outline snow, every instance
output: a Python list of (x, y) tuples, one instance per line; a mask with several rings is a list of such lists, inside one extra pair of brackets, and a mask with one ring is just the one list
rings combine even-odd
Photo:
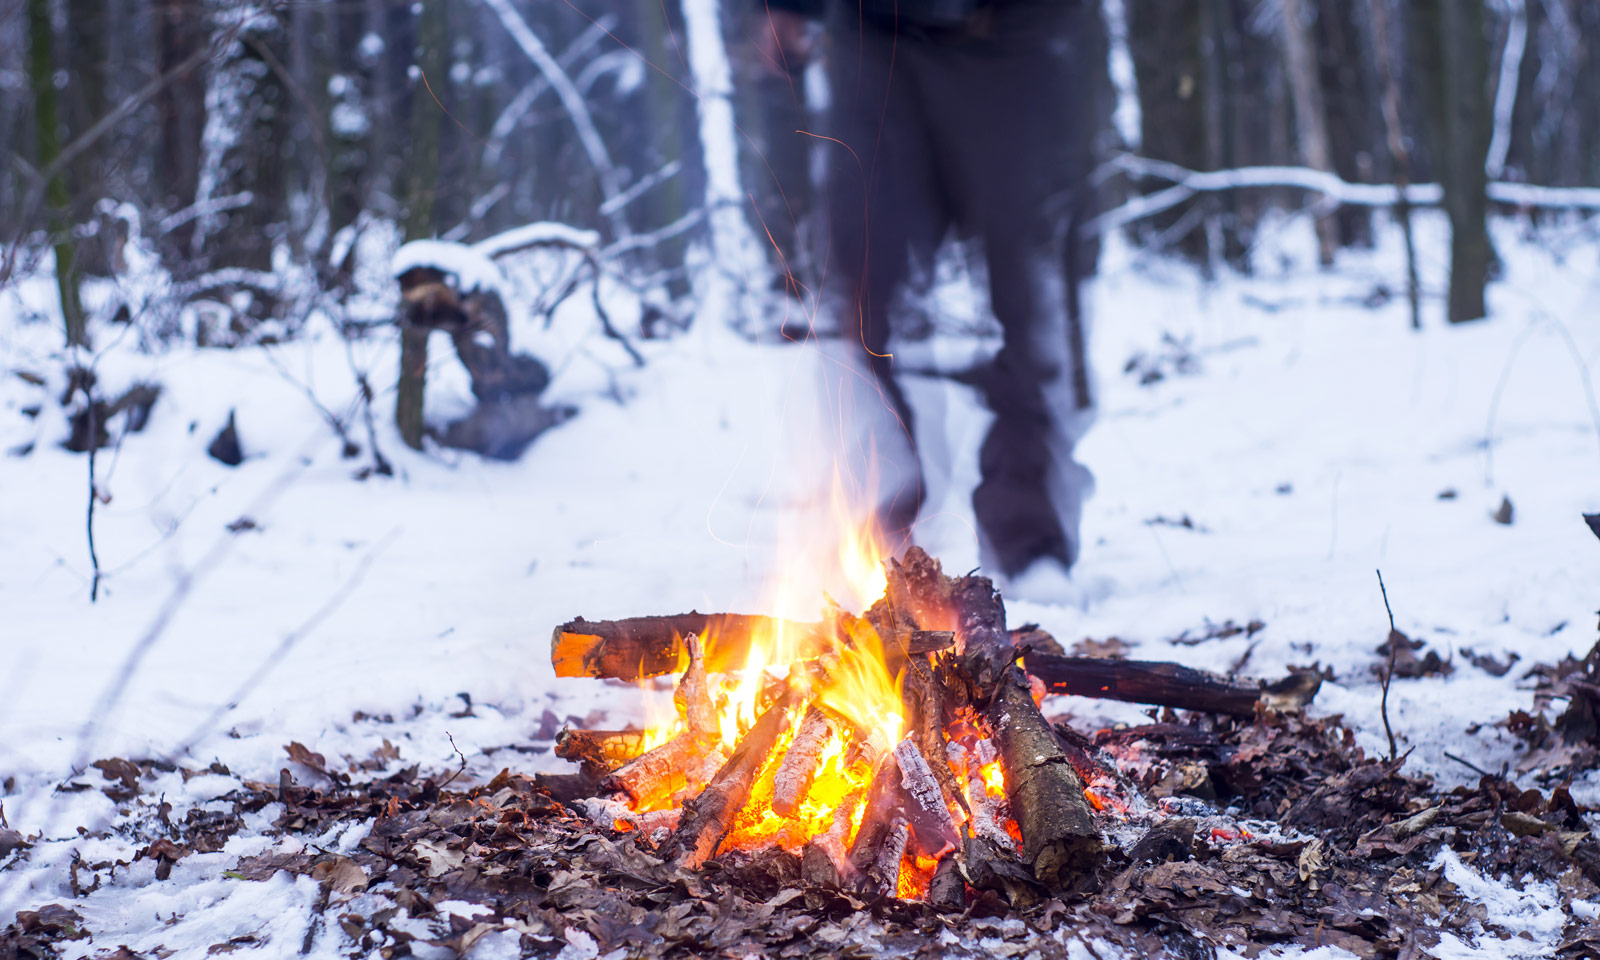
[[(507, 292), (516, 349), (536, 353), (556, 371), (549, 398), (581, 409), (513, 465), (401, 445), (388, 423), (397, 350), (390, 335), (345, 344), (320, 320), (292, 343), (230, 350), (140, 347), (139, 337), (100, 325), (94, 362), (107, 391), (146, 378), (164, 385), (147, 429), (101, 454), (96, 539), (106, 577), (98, 604), (88, 604), (85, 458), (59, 449), (63, 359), (48, 277), (33, 276), (0, 292), (0, 607), (5, 613), (0, 758), (8, 823), (44, 841), (0, 875), (0, 913), (60, 901), (81, 911), (96, 941), (71, 945), (83, 955), (120, 943), (197, 957), (211, 944), (250, 933), (297, 951), (318, 891), (309, 879), (245, 883), (224, 876), (240, 856), (262, 852), (269, 807), (219, 853), (186, 857), (161, 884), (142, 860), (93, 895), (74, 900), (64, 878), (70, 857), (131, 859), (135, 840), (76, 836), (131, 822), (100, 791), (55, 792), (82, 759), (167, 757), (194, 771), (218, 760), (233, 774), (163, 775), (137, 803), (165, 795), (179, 811), (217, 798), (241, 777), (275, 782), (292, 739), (331, 757), (367, 757), (386, 738), (427, 770), (453, 769), (459, 744), (472, 777), (563, 767), (554, 757), (496, 749), (542, 741), (548, 717), (621, 725), (648, 711), (632, 688), (553, 678), (546, 643), (552, 625), (572, 618), (720, 609), (814, 615), (822, 591), (848, 596), (828, 562), (833, 452), (847, 419), (826, 404), (855, 376), (836, 345), (755, 343), (715, 334), (637, 344), (650, 362), (639, 371), (596, 328), (587, 297), (571, 298), (548, 329), (528, 312), (527, 277), (507, 278), (480, 250), (430, 241), (404, 246), (391, 265), (445, 264), (467, 289), (492, 281)], [(1600, 549), (1578, 515), (1596, 509), (1600, 449), (1588, 379), (1600, 354), (1600, 329), (1588, 321), (1600, 244), (1579, 230), (1494, 224), (1507, 276), (1491, 289), (1491, 321), (1446, 329), (1431, 298), (1427, 330), (1410, 332), (1403, 296), (1368, 307), (1377, 286), (1403, 290), (1398, 237), (1386, 229), (1378, 251), (1342, 253), (1336, 272), (1316, 271), (1314, 237), (1297, 220), (1257, 250), (1255, 275), (1206, 284), (1189, 268), (1128, 249), (1111, 236), (1093, 293), (1103, 413), (1079, 453), (1097, 477), (1071, 604), (1012, 603), (1013, 622), (1038, 621), (1064, 641), (1118, 635), (1140, 656), (1268, 677), (1313, 662), (1333, 670), (1315, 709), (1346, 715), (1367, 750), (1386, 753), (1372, 664), (1389, 626), (1373, 571), (1382, 569), (1399, 628), (1453, 660), (1452, 676), (1395, 682), (1388, 709), (1411, 765), (1452, 785), (1477, 779), (1445, 751), (1489, 770), (1520, 756), (1492, 721), (1531, 704), (1517, 668), (1497, 679), (1468, 663), (1462, 650), (1547, 662), (1591, 646)], [(923, 448), (945, 456), (918, 539), (954, 570), (977, 565), (968, 494), (986, 419), (969, 389), (947, 379), (919, 378), (911, 390), (930, 427)], [(1436, 956), (1505, 955), (1504, 932), (1531, 957), (1549, 948), (1551, 892), (1481, 876), (1447, 857), (1438, 865), (1487, 909), (1488, 927), (1472, 941), (1447, 939)], [(378, 385), (379, 443), (398, 475), (358, 481), (306, 392), (331, 411), (358, 410), (352, 360)], [(440, 421), (471, 403), (465, 376), (442, 341), (431, 354), (429, 416)], [(1147, 386), (1121, 371), (1134, 352), (1163, 356), (1163, 333), (1188, 346), (1195, 368)], [(1417, 218), (1426, 290), (1443, 290), (1445, 225), (1432, 213)], [(1265, 621), (1261, 633), (1181, 647), (1168, 639), (1211, 621)], [(231, 470), (203, 452), (232, 409), (249, 458)], [(1142, 716), (1139, 708), (1074, 699), (1052, 704), (1084, 726)], [(390, 246), (362, 236), (357, 274), (385, 274)], [(925, 350), (937, 363), (973, 353), (973, 337), (951, 333)], [(349, 952), (335, 924), (314, 931), (313, 957)], [(127, 687), (90, 725), (91, 712), (124, 675)], [(1509, 527), (1489, 518), (1504, 495), (1516, 505)], [(511, 949), (510, 940), (484, 938), (481, 956)], [(1279, 954), (1328, 960), (1341, 954), (1323, 948)], [(1147, 523), (1189, 515), (1198, 530)], [(130, 650), (148, 636), (148, 651), (124, 673)], [(360, 841), (355, 832), (322, 841), (332, 850)], [(1594, 775), (1574, 786), (1581, 799), (1595, 799)], [(256, 529), (227, 531), (243, 515)]]
[(424, 239), (406, 243), (395, 252), (390, 270), (393, 276), (399, 277), (412, 269), (422, 267), (434, 268), (454, 276), (457, 288), (466, 293), (476, 290), (499, 291), (505, 279), (500, 269), (490, 257), (471, 246), (439, 240)]

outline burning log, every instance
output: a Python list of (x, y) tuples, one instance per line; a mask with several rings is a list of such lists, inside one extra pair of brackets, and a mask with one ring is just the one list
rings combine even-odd
[(979, 740), (974, 750), (968, 751), (958, 743), (951, 743), (948, 748), (952, 760), (966, 771), (966, 791), (971, 819), (971, 833), (994, 844), (1002, 849), (1014, 851), (1015, 842), (1003, 824), (1011, 817), (1006, 799), (991, 794), (981, 772), (983, 767), (999, 759), (991, 740)]
[(693, 733), (684, 732), (618, 768), (602, 781), (602, 788), (613, 793), (626, 793), (640, 807), (655, 806), (686, 790), (696, 789), (706, 782), (704, 773), (708, 758), (720, 757), (720, 751)]
[(1312, 700), (1320, 685), (1320, 678), (1315, 673), (1299, 673), (1273, 683), (1233, 679), (1172, 663), (1054, 655), (1029, 651), (1023, 659), (1027, 672), (1045, 683), (1049, 692), (1241, 716), (1253, 716), (1258, 705), (1284, 711), (1300, 711)]
[(948, 763), (937, 762), (944, 756), (945, 735), (944, 692), (923, 658), (909, 658), (903, 681), (903, 701), (907, 709), (909, 735), (914, 738), (923, 758), (931, 758), (933, 774), (947, 803), (953, 801), (970, 815), (965, 797)]
[(1013, 813), (1021, 833), (1023, 854), (1038, 881), (1050, 888), (1060, 888), (1101, 861), (1102, 843), (1081, 781), (1057, 743), (1051, 728), (1033, 700), (1026, 675), (1014, 665), (1017, 653), (1005, 626), (1004, 606), (989, 579), (981, 577), (947, 578), (937, 562), (919, 548), (912, 547), (904, 562), (890, 565), (891, 597), (898, 585), (925, 610), (942, 604), (966, 645), (955, 665), (967, 682), (971, 699), (993, 729)]
[[(781, 630), (786, 637), (797, 638), (801, 649), (830, 642), (833, 634), (827, 624), (781, 620), (772, 617), (729, 614), (702, 614), (694, 612), (672, 616), (655, 616), (606, 621), (588, 621), (580, 618), (557, 627), (552, 638), (551, 660), (557, 677), (587, 677), (638, 680), (680, 671), (687, 661), (682, 638), (692, 633), (705, 638), (707, 671), (719, 674), (744, 667), (753, 636), (772, 636)], [(954, 645), (954, 634), (944, 631), (917, 631), (910, 637), (908, 651), (914, 655), (938, 651)]]
[(894, 756), (887, 756), (880, 763), (864, 799), (865, 810), (848, 854), (848, 861), (855, 891), (867, 896), (874, 896), (881, 891), (880, 877), (873, 875), (884, 845), (890, 840), (894, 824), (906, 822), (901, 814), (898, 782), (901, 774)]
[(786, 691), (757, 721), (739, 743), (733, 753), (704, 790), (685, 804), (682, 820), (667, 845), (669, 859), (688, 869), (697, 869), (714, 854), (733, 826), (735, 818), (747, 801), (755, 780), (789, 722), (791, 696)]
[(683, 642), (689, 662), (674, 695), (675, 706), (684, 719), (686, 729), (678, 735), (617, 768), (603, 779), (602, 787), (613, 792), (625, 792), (641, 807), (654, 806), (686, 790), (698, 790), (711, 774), (724, 760), (718, 745), (719, 733), (715, 709), (712, 703), (702, 647), (696, 635), (690, 633)]
[(681, 671), (688, 659), (683, 638), (693, 633), (705, 639), (707, 671), (717, 673), (743, 668), (751, 636), (760, 631), (785, 630), (785, 635), (819, 639), (823, 624), (782, 621), (770, 617), (691, 613), (672, 616), (652, 616), (609, 621), (586, 621), (582, 617), (556, 628), (552, 641), (552, 661), (557, 677), (582, 677), (640, 679)]
[(624, 832), (635, 830), (648, 837), (663, 829), (669, 831), (675, 830), (680, 823), (681, 811), (677, 809), (670, 809), (641, 813), (634, 811), (626, 802), (605, 798), (589, 798), (582, 801), (584, 811), (591, 821), (603, 829)]
[(825, 748), (835, 736), (835, 725), (828, 715), (814, 704), (807, 709), (799, 730), (791, 744), (775, 777), (775, 791), (771, 806), (781, 816), (794, 817), (813, 781)]

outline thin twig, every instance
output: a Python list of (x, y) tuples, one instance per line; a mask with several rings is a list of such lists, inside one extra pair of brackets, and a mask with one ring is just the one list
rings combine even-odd
[(1377, 574), (1391, 629), (1387, 641), (1389, 649), (1389, 660), (1382, 682), (1381, 714), (1389, 746), (1389, 759), (1391, 763), (1397, 759), (1397, 743), (1390, 721), (1387, 707), (1390, 688), (1393, 676), (1398, 646), (1394, 617), (1380, 570)]
[(466, 771), (467, 765), (467, 760), (464, 755), (455, 742), (452, 735), (447, 730), (447, 736), (449, 739), (452, 747), (460, 760), (460, 765), (457, 771), (438, 785), (441, 791), (446, 786), (453, 782), (462, 774)]
[(91, 604), (97, 602), (99, 584), (102, 578), (102, 571), (96, 550), (94, 521), (97, 502), (99, 498), (96, 479), (96, 455), (98, 447), (98, 428), (94, 398), (89, 387), (80, 385), (86, 404), (85, 410), (88, 438), (87, 462), (88, 466), (88, 500), (86, 514), (86, 530), (88, 550), (92, 568), (91, 590), (90, 594)]
[(1488, 777), (1493, 775), (1463, 758), (1446, 751), (1442, 755), (1447, 758), (1463, 765), (1482, 776)]

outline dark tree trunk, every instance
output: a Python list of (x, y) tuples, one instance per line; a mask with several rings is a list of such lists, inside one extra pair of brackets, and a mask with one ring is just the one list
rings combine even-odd
[[(56, 63), (54, 35), (49, 0), (28, 0), (28, 19), (30, 42), (29, 70), (33, 90), (38, 166), (42, 169), (53, 163), (61, 153), (61, 130), (55, 81)], [(69, 195), (66, 170), (51, 178), (46, 188), (46, 200), (50, 209), (57, 283), (66, 341), (69, 345), (88, 345), (86, 320), (79, 294), (76, 245), (72, 238), (69, 216)]]
[[(198, 188), (201, 145), (206, 116), (206, 79), (203, 67), (195, 67), (177, 76), (159, 92), (155, 100), (161, 128), (161, 155), (157, 173), (160, 205), (169, 211), (179, 210), (194, 202)], [(198, 0), (155, 0), (161, 70), (173, 70), (198, 52), (206, 42), (205, 6)], [(186, 260), (197, 223), (192, 219), (176, 228), (166, 238), (168, 268), (184, 272), (179, 266)]]
[[(411, 89), (411, 148), (406, 172), (405, 205), (405, 233), (407, 241), (432, 237), (437, 229), (435, 200), (439, 183), (442, 112), (427, 87), (446, 74), (447, 62), (446, 10), (442, 2), (423, 3), (418, 23), (414, 61), (420, 72)], [(402, 318), (400, 366), (396, 397), (396, 422), (403, 442), (414, 449), (421, 449), (424, 429), (424, 402), (429, 330), (410, 325)]]
[(1496, 259), (1487, 232), (1488, 201), (1485, 163), (1492, 125), (1488, 83), (1488, 48), (1482, 3), (1459, 0), (1418, 0), (1412, 7), (1411, 43), (1428, 122), (1432, 160), (1444, 190), (1444, 207), (1452, 225), (1451, 262), (1447, 316), (1452, 323), (1474, 320), (1485, 316), (1485, 289)]

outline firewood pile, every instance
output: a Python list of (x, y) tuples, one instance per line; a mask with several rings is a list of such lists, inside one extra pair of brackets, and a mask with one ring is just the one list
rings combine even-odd
[(1308, 673), (1271, 686), (1230, 680), (1171, 664), (1065, 657), (1040, 630), (1008, 631), (1002, 601), (987, 577), (947, 577), (936, 560), (914, 547), (903, 561), (887, 563), (882, 597), (860, 617), (831, 604), (822, 623), (799, 623), (733, 615), (687, 615), (602, 622), (575, 620), (555, 630), (551, 656), (558, 676), (640, 680), (677, 673), (674, 722), (652, 731), (564, 731), (555, 750), (582, 770), (566, 790), (596, 825), (619, 834), (633, 833), (670, 863), (693, 871), (723, 853), (777, 848), (799, 857), (806, 883), (843, 889), (862, 900), (921, 900), (947, 910), (963, 909), (979, 890), (1000, 888), (1016, 903), (1075, 887), (1104, 860), (1107, 831), (1145, 801), (1082, 739), (1047, 722), (1038, 703), (1049, 693), (1073, 693), (1250, 716), (1260, 708), (1298, 710), (1315, 692), (1318, 679)]

